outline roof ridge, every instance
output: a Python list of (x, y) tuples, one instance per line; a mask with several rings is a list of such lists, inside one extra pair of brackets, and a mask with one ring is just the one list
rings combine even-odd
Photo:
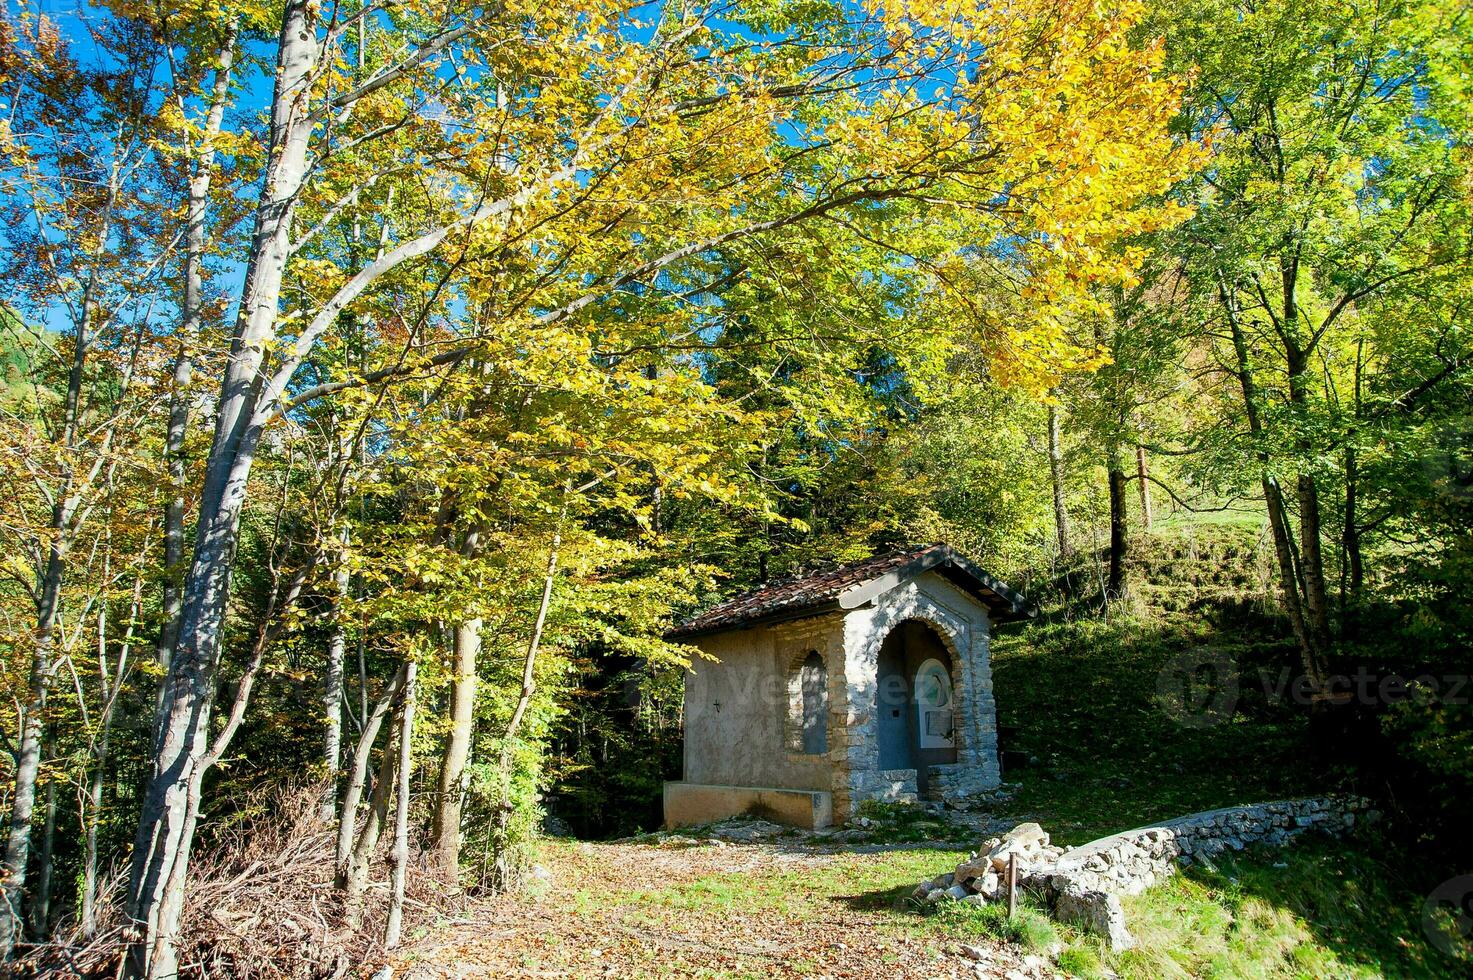
[[(860, 586), (908, 567), (920, 559), (926, 567), (916, 569), (916, 574), (933, 567), (952, 565), (982, 592), (976, 597), (990, 605), (997, 602), (1005, 614), (1017, 614), (1023, 601), (1004, 584), (992, 578), (943, 541), (893, 546), (864, 558), (798, 571), (781, 578), (771, 579), (725, 599), (672, 630), (667, 636), (678, 637), (741, 627), (761, 621), (812, 614), (831, 605)], [(939, 553), (937, 561), (924, 562), (927, 553)]]

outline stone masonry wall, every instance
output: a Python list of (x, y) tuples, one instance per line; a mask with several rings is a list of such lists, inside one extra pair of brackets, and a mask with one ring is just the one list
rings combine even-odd
[(960, 864), (954, 872), (921, 885), (916, 896), (932, 902), (948, 898), (981, 902), (999, 900), (1008, 860), (1017, 855), (1020, 887), (1040, 897), (1060, 920), (1069, 921), (1106, 937), (1115, 949), (1132, 945), (1119, 897), (1138, 894), (1174, 872), (1177, 867), (1208, 861), (1226, 851), (1240, 851), (1252, 843), (1281, 846), (1312, 828), (1337, 837), (1378, 815), (1360, 798), (1312, 798), (1269, 802), (1197, 813), (1103, 838), (1077, 848), (1050, 847), (1048, 837), (1036, 824), (1020, 825), (1003, 838), (985, 843), (985, 853)]
[(920, 620), (933, 627), (951, 656), (954, 694), (958, 715), (957, 763), (930, 768), (930, 797), (953, 802), (1000, 785), (995, 711), (989, 655), (989, 625), (985, 609), (930, 572), (882, 597), (874, 606), (853, 610), (844, 618), (845, 714), (837, 743), (830, 742), (835, 767), (834, 798), (835, 820), (849, 819), (864, 799), (889, 800), (908, 798), (906, 791), (891, 774), (879, 770), (875, 713), (876, 669), (879, 647), (891, 630), (908, 619)]

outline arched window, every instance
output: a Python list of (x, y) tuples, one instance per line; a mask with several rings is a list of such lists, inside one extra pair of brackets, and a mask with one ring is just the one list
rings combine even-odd
[(806, 754), (822, 754), (827, 752), (827, 683), (826, 668), (822, 657), (816, 650), (808, 654), (800, 668), (802, 752)]
[(915, 699), (919, 715), (918, 724), (919, 744), (921, 748), (951, 748), (954, 744), (954, 719), (952, 682), (946, 666), (937, 659), (928, 659), (920, 666), (915, 679)]

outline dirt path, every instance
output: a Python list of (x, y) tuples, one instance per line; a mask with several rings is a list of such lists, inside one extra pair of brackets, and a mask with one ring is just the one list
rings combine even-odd
[(948, 853), (913, 849), (860, 854), (848, 852), (826, 853), (803, 842), (697, 842), (670, 838), (650, 843), (557, 843), (542, 854), (547, 876), (524, 894), (485, 901), (411, 945), (398, 960), (396, 976), (411, 978), (656, 976), (707, 977), (959, 978), (1048, 975), (1003, 945), (967, 938), (980, 962), (963, 953), (960, 942), (932, 921), (895, 903), (927, 869), (946, 868)]

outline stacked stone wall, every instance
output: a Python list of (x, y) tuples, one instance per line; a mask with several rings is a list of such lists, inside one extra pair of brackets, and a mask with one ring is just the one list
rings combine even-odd
[(1311, 798), (1269, 802), (1196, 813), (1102, 838), (1077, 848), (1057, 848), (1036, 824), (1023, 824), (1001, 839), (985, 842), (983, 852), (958, 866), (954, 872), (918, 886), (915, 897), (929, 901), (952, 899), (980, 902), (1000, 901), (1003, 876), (1008, 860), (1017, 858), (1020, 888), (1039, 897), (1057, 917), (1105, 936), (1116, 949), (1133, 945), (1119, 898), (1135, 895), (1184, 867), (1253, 845), (1282, 846), (1311, 829), (1340, 837), (1361, 822), (1376, 818), (1367, 801), (1357, 798)]

